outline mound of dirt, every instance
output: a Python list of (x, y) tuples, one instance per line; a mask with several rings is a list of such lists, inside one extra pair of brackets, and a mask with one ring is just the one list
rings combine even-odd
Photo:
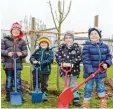
[[(106, 95), (109, 99), (109, 97), (113, 97), (113, 79), (111, 78), (107, 78), (105, 80), (104, 78), (105, 89)], [(22, 90), (22, 92), (25, 93), (31, 94), (32, 92), (30, 89), (30, 85), (27, 81), (23, 80), (22, 81), (22, 86), (21, 84)], [(61, 91), (54, 90), (50, 90), (49, 89), (48, 94), (56, 95), (54, 96), (59, 96), (61, 92)], [(96, 86), (94, 86), (94, 90), (92, 96), (94, 98), (98, 98), (97, 91), (96, 90)], [(1, 85), (1, 93), (4, 94), (6, 93), (5, 88), (5, 83)]]
[[(22, 86), (21, 84), (22, 92), (25, 93), (31, 94), (32, 92), (30, 89), (30, 83), (29, 85), (28, 81), (22, 80), (21, 82)], [(61, 92), (56, 90), (50, 90), (49, 89), (48, 94), (56, 95), (54, 96), (59, 96)], [(5, 81), (4, 84), (1, 85), (1, 93), (4, 94), (6, 93), (5, 88)]]
[(54, 90), (50, 90), (49, 89), (48, 94), (56, 95), (54, 96), (59, 96), (61, 93), (61, 91)]
[[(22, 85), (21, 86), (23, 94), (24, 92), (27, 93), (31, 94), (30, 86), (28, 82), (24, 80), (22, 80), (21, 83)], [(5, 88), (5, 81), (4, 84), (1, 85), (1, 93), (5, 94), (6, 93)]]

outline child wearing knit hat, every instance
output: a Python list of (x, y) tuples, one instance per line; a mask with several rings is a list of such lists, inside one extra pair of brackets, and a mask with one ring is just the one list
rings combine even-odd
[[(62, 64), (68, 67), (70, 64), (70, 67), (73, 63), (73, 67), (71, 71), (71, 72), (68, 73), (68, 87), (72, 88), (76, 86), (77, 86), (77, 78), (79, 77), (80, 71), (81, 54), (81, 50), (78, 44), (76, 43), (74, 43), (74, 36), (73, 32), (69, 31), (67, 31), (64, 35), (64, 43), (60, 45), (60, 46), (57, 51), (55, 55), (56, 56), (56, 60), (60, 68), (60, 76), (64, 78), (65, 73), (63, 72), (61, 68), (62, 66)], [(78, 106), (80, 106), (80, 99), (78, 90), (76, 91), (75, 91), (73, 95), (74, 95), (73, 104), (73, 105)]]
[[(50, 42), (50, 40), (48, 38), (44, 37), (43, 37), (39, 39), (39, 48), (35, 50), (35, 52), (31, 55), (30, 60), (31, 64), (36, 65), (38, 67), (40, 67), (39, 72), (39, 78), (38, 76), (39, 80), (38, 78), (39, 87), (43, 93), (43, 101), (47, 101), (47, 97), (48, 89), (47, 90), (48, 85), (48, 81), (51, 70), (51, 65), (53, 61), (53, 51), (49, 48)], [(33, 75), (33, 86), (35, 90), (36, 84), (36, 75), (35, 71), (36, 73), (35, 68), (32, 73)]]
[[(86, 78), (97, 70), (100, 63), (103, 62), (105, 63), (101, 66), (105, 69), (106, 69), (111, 66), (112, 62), (112, 60), (110, 52), (108, 45), (105, 44), (101, 39), (102, 35), (101, 34), (101, 30), (100, 30), (97, 28), (90, 28), (88, 31), (88, 35), (89, 39), (90, 40), (86, 41), (84, 48), (83, 46), (82, 57), (84, 68), (84, 78)], [(105, 89), (103, 81), (104, 78), (107, 77), (107, 72), (105, 72), (97, 74), (94, 78), (91, 79), (87, 82), (86, 83), (84, 90), (84, 96), (83, 107), (86, 108), (90, 108), (90, 102), (91, 94), (93, 90), (93, 86), (95, 81), (96, 83), (96, 87), (98, 95), (100, 99), (100, 108), (107, 108), (107, 103), (106, 98)]]
[(15, 56), (16, 53), (16, 57), (20, 57), (16, 60), (18, 61), (17, 64), (17, 76), (16, 74), (17, 78), (17, 91), (20, 92), (21, 90), (21, 71), (23, 68), (22, 61), (23, 63), (22, 59), (26, 57), (28, 53), (26, 44), (24, 40), (22, 39), (23, 35), (23, 33), (21, 29), (21, 25), (17, 22), (16, 22), (14, 23), (13, 23), (10, 31), (11, 35), (10, 37), (8, 36), (6, 36), (2, 39), (1, 44), (1, 54), (4, 59), (4, 63), (3, 64), (6, 76), (6, 94), (5, 101), (10, 101), (10, 92), (14, 91), (13, 90), (13, 86), (14, 74), (14, 63), (12, 57)]

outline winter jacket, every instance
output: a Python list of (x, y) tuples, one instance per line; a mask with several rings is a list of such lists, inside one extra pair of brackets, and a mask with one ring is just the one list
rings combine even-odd
[(68, 73), (68, 75), (73, 76), (77, 76), (78, 75), (79, 77), (80, 69), (81, 55), (81, 50), (77, 43), (74, 43), (69, 47), (68, 48), (66, 44), (62, 44), (58, 49), (55, 55), (56, 56), (56, 60), (58, 64), (60, 67), (59, 71), (60, 69), (60, 76), (64, 75), (64, 72), (62, 72), (61, 67), (61, 63), (65, 63), (65, 62), (73, 64), (73, 66), (72, 71)]
[(30, 61), (33, 65), (33, 61), (36, 60), (40, 62), (41, 63), (36, 65), (41, 67), (40, 68), (40, 69), (43, 74), (45, 74), (49, 75), (51, 71), (51, 65), (53, 61), (54, 56), (53, 55), (53, 51), (51, 49), (47, 48), (44, 50), (45, 49), (41, 49), (41, 47), (35, 51), (31, 56), (30, 59)]
[[(84, 48), (83, 46), (82, 56), (84, 68), (84, 78), (86, 78), (91, 74), (95, 72), (98, 68), (98, 66), (102, 61), (107, 64), (107, 65), (109, 68), (112, 63), (112, 61), (110, 51), (107, 45), (101, 41), (98, 42), (100, 43), (95, 44), (90, 41), (86, 41)], [(103, 78), (107, 76), (107, 74), (105, 71), (104, 73), (100, 73), (95, 76), (95, 78)]]
[[(14, 52), (14, 40), (12, 40), (10, 36), (8, 36), (4, 37), (1, 41), (1, 55), (3, 58), (3, 65), (4, 69), (14, 69), (14, 63), (13, 65), (14, 61), (11, 57), (8, 56), (9, 51), (10, 52)], [(27, 48), (25, 41), (21, 38), (20, 38), (16, 40), (15, 45), (16, 49), (15, 47), (15, 52), (22, 52), (23, 56), (20, 57), (16, 60), (17, 64), (17, 70), (22, 70), (23, 69), (22, 60), (22, 59), (26, 57), (28, 53)]]

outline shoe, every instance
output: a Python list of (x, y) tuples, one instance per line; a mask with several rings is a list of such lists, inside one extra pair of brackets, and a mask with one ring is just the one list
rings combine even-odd
[(74, 102), (73, 100), (73, 105), (76, 106), (81, 106), (80, 102)]
[(48, 101), (46, 93), (43, 93), (42, 100), (43, 101)]
[(89, 109), (90, 107), (90, 101), (88, 100), (84, 100), (83, 103), (83, 107), (82, 105), (83, 109)]
[(75, 97), (73, 100), (73, 105), (77, 106), (81, 106), (79, 97)]
[(100, 109), (104, 109), (107, 108), (107, 100), (105, 99), (100, 99)]

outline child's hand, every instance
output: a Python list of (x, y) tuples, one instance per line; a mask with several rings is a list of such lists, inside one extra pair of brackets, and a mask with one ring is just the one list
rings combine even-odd
[(10, 57), (12, 57), (14, 53), (15, 52), (9, 52), (8, 55)]
[(105, 69), (107, 69), (107, 64), (103, 63), (105, 64), (102, 64), (102, 67)]
[(17, 54), (17, 56), (22, 56), (23, 55), (22, 52), (16, 52)]
[(38, 64), (39, 62), (35, 60), (34, 62), (33, 60), (33, 64)]

